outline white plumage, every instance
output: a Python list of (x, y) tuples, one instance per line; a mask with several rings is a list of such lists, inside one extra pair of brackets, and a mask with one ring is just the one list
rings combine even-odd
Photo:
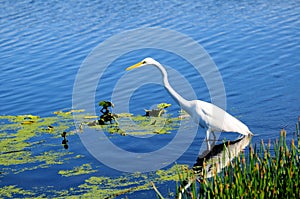
[(181, 96), (173, 89), (169, 83), (167, 71), (165, 69), (160, 63), (155, 60), (151, 58), (146, 58), (138, 63), (128, 68), (125, 70), (129, 70), (143, 66), (150, 65), (156, 66), (161, 72), (163, 76), (163, 82), (165, 87), (173, 98), (178, 102), (182, 109), (186, 111), (192, 118), (196, 122), (202, 127), (206, 129), (206, 137), (208, 148), (210, 150), (209, 137), (212, 132), (215, 140), (215, 136), (214, 132), (234, 132), (239, 133), (245, 135), (253, 135), (252, 133), (246, 125), (222, 109), (215, 105), (204, 101), (198, 100), (193, 100), (189, 101), (185, 99)]

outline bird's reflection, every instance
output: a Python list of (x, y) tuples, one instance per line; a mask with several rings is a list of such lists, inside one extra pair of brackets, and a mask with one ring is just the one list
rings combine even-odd
[[(213, 176), (215, 172), (218, 173), (225, 167), (229, 164), (229, 162), (239, 155), (239, 153), (245, 149), (245, 147), (249, 145), (252, 136), (245, 136), (233, 141), (227, 141), (223, 143), (215, 145), (210, 151), (207, 150), (198, 156), (197, 160), (193, 167), (194, 172), (202, 178), (209, 178)], [(204, 163), (205, 161), (205, 165), (204, 167)]]

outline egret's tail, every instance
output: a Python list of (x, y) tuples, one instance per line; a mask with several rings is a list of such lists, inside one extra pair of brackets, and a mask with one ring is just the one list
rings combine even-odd
[(255, 135), (250, 131), (249, 131), (247, 135), (243, 134), (239, 134), (241, 135), (237, 138), (239, 139), (242, 139), (246, 137), (250, 137)]
[(244, 136), (253, 136), (254, 134), (248, 129), (246, 130), (245, 130), (237, 132), (238, 133), (239, 133)]

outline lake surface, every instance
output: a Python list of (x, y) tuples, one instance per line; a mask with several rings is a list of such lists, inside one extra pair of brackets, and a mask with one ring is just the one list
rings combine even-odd
[[(300, 97), (300, 4), (297, 0), (285, 1), (210, 1), (146, 1), (142, 0), (127, 2), (123, 1), (115, 2), (107, 1), (95, 2), (82, 0), (80, 1), (0, 1), (0, 68), (0, 115), (19, 115), (30, 114), (42, 117), (51, 117), (55, 111), (72, 109), (73, 90), (78, 71), (93, 49), (113, 36), (132, 29), (155, 27), (164, 28), (179, 32), (191, 38), (204, 48), (216, 65), (222, 78), (226, 94), (226, 110), (249, 126), (254, 135), (253, 142), (257, 144), (260, 140), (276, 139), (281, 129), (286, 129), (290, 140), (293, 136), (296, 122), (300, 113), (299, 101)], [(90, 155), (81, 142), (79, 136), (73, 135), (68, 151), (74, 155), (83, 154), (79, 162), (69, 160), (68, 164), (56, 164), (47, 168), (30, 169), (16, 174), (12, 169), (19, 170), (23, 165), (1, 166), (0, 187), (14, 185), (27, 191), (34, 187), (35, 194), (53, 197), (58, 195), (48, 190), (68, 190), (72, 187), (76, 187), (93, 175), (115, 177), (125, 174), (105, 166)], [(96, 81), (95, 102), (111, 99), (113, 87), (125, 73), (125, 68), (139, 61), (144, 57), (151, 56), (182, 74), (190, 83), (198, 98), (205, 101), (212, 101), (204, 80), (195, 75), (195, 71), (187, 61), (173, 54), (157, 49), (140, 49), (119, 57), (102, 77), (101, 81)], [(137, 89), (130, 100), (130, 112), (136, 115), (144, 113), (144, 109), (149, 109), (160, 102), (172, 103), (167, 112), (176, 115), (180, 108), (161, 85), (147, 84)], [(139, 152), (149, 152), (163, 147), (174, 135), (164, 138), (139, 139), (120, 136), (113, 138), (115, 142), (124, 149)], [(200, 129), (195, 141), (176, 162), (192, 166), (195, 162), (205, 132)], [(59, 170), (67, 170), (78, 164), (89, 163), (97, 171), (87, 176), (63, 177), (57, 174)], [(67, 152), (61, 145), (61, 137), (48, 139), (46, 134), (39, 139), (49, 141), (47, 148), (62, 153)], [(156, 197), (152, 190), (128, 194), (128, 198), (142, 198), (150, 195)], [(163, 193), (168, 193), (168, 188), (174, 189), (175, 185), (169, 183), (159, 186)], [(38, 154), (44, 150), (40, 147), (31, 149)], [(116, 56), (108, 53), (107, 57)]]

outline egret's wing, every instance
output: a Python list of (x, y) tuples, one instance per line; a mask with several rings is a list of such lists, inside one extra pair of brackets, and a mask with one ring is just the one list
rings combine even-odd
[(202, 115), (203, 119), (206, 123), (209, 128), (213, 131), (218, 132), (226, 131), (224, 132), (236, 132), (245, 135), (252, 134), (246, 125), (222, 109), (217, 106), (210, 103), (198, 100), (197, 101), (197, 110), (201, 111), (200, 115)]

